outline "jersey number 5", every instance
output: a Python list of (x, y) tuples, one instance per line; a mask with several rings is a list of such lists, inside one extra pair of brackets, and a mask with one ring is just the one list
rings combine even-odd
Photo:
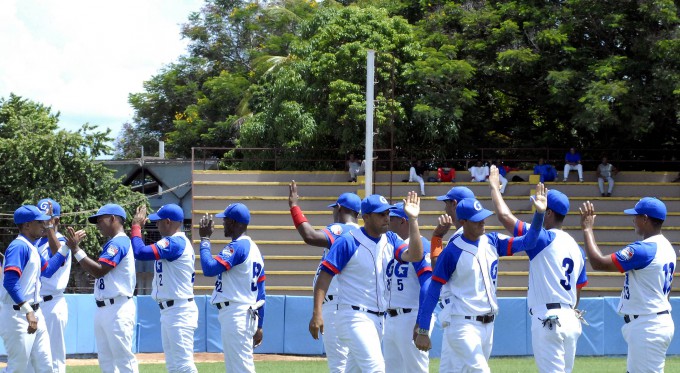
[(564, 258), (564, 259), (562, 263), (562, 267), (565, 268), (565, 279), (560, 281), (561, 286), (567, 291), (571, 290), (571, 281), (570, 276), (573, 271), (574, 267), (574, 263), (572, 259), (570, 258)]

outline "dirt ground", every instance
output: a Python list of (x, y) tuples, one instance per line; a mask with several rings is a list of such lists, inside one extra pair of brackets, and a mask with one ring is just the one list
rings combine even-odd
[[(280, 355), (273, 354), (254, 354), (254, 361), (303, 361), (324, 360), (324, 357), (312, 356)], [(149, 363), (157, 363), (161, 364), (165, 362), (163, 353), (141, 353), (136, 355), (137, 358), (140, 364)], [(195, 362), (223, 362), (223, 353), (194, 353)], [(97, 361), (96, 357), (85, 357), (81, 358), (67, 358), (67, 366), (97, 365)], [(4, 362), (0, 362), (0, 368), (4, 368), (7, 364)]]

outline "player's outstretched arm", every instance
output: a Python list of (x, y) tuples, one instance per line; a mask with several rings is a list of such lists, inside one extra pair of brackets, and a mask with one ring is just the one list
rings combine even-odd
[(593, 229), (596, 215), (594, 206), (590, 201), (586, 201), (579, 209), (581, 218), (581, 225), (584, 235), (585, 250), (589, 261), (593, 269), (597, 270), (613, 272), (619, 272), (619, 270), (614, 263), (611, 256), (603, 256), (595, 240)]
[(500, 191), (501, 184), (500, 183), (499, 169), (493, 164), (490, 169), (489, 182), (492, 200), (494, 204), (494, 208), (497, 218), (508, 232), (513, 233), (518, 220), (512, 213), (510, 209), (505, 202)]
[(73, 256), (84, 270), (96, 278), (100, 278), (104, 276), (112, 270), (114, 266), (104, 265), (99, 262), (89, 258), (85, 252), (79, 248), (79, 244), (85, 236), (84, 230), (75, 231), (73, 227), (68, 227), (65, 236), (67, 240), (67, 245), (70, 249)]
[(321, 269), (314, 287), (313, 308), (312, 317), (309, 324), (309, 332), (314, 339), (319, 339), (319, 336), (324, 334), (324, 321), (322, 315), (322, 305), (327, 293), (332, 277), (329, 273)]
[(443, 237), (449, 230), (453, 224), (453, 218), (447, 214), (442, 214), (438, 219), (438, 224), (435, 228), (432, 235), (430, 250), (431, 264), (433, 270), (436, 266), (436, 263), (443, 250)]
[(409, 237), (413, 237), (414, 239), (410, 240), (408, 250), (401, 255), (401, 260), (408, 262), (416, 262), (422, 260), (424, 252), (422, 240), (416, 238), (421, 237), (418, 224), (418, 218), (420, 211), (420, 199), (415, 191), (411, 191), (403, 201), (404, 203), (404, 211), (409, 218), (408, 222), (409, 224)]
[(326, 236), (323, 232), (315, 230), (304, 215), (298, 204), (299, 198), (296, 182), (293, 180), (289, 185), (289, 202), (290, 212), (296, 229), (306, 244), (318, 247), (329, 247), (329, 242)]

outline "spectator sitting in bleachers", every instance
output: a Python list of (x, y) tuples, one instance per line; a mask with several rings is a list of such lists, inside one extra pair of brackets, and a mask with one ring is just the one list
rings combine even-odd
[(452, 167), (451, 168), (447, 161), (443, 167), (439, 167), (437, 171), (437, 181), (440, 182), (455, 182), (455, 174), (456, 176), (455, 168)]
[(489, 167), (483, 165), (481, 160), (478, 160), (474, 166), (468, 169), (470, 173), (472, 182), (483, 182), (487, 180), (489, 176)]
[(349, 160), (347, 161), (348, 169), (350, 177), (349, 182), (356, 182), (359, 175), (364, 175), (365, 171), (365, 161), (355, 158), (355, 154), (349, 154)]
[(557, 175), (557, 171), (551, 164), (545, 163), (543, 158), (540, 158), (537, 165), (534, 168), (533, 174), (540, 175), (540, 182), (542, 183), (547, 182), (554, 181)]

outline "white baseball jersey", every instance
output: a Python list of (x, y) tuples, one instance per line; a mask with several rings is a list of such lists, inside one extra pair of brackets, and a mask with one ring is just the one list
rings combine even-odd
[(195, 256), (193, 247), (184, 232), (178, 232), (171, 236), (166, 237), (151, 245), (156, 260), (154, 264), (154, 279), (153, 284), (152, 297), (157, 301), (180, 299), (188, 299), (194, 296), (193, 289), (193, 285), (195, 277), (195, 268), (194, 270)]
[(611, 254), (612, 260), (621, 272), (625, 272), (624, 285), (618, 309), (619, 314), (634, 315), (646, 315), (653, 314), (663, 311), (671, 311), (671, 306), (667, 297), (671, 290), (673, 276), (677, 258), (676, 254), (670, 243), (663, 235), (659, 234), (631, 244), (619, 251)]
[[(386, 272), (387, 279), (388, 297), (388, 309), (405, 308), (418, 309), (421, 287), (419, 277), (424, 274), (432, 271), (430, 256), (430, 242), (425, 238), (421, 236), (424, 252), (424, 256), (422, 260), (418, 262), (401, 262), (394, 258), (389, 261)], [(404, 243), (409, 244), (409, 238)]]
[[(41, 288), (40, 293), (42, 297), (50, 295), (62, 294), (68, 284), (71, 267), (70, 250), (63, 264), (51, 277), (42, 276), (40, 280), (41, 282)], [(48, 260), (53, 256), (52, 254), (47, 237), (41, 237), (36, 244), (38, 252), (46, 262)], [(61, 244), (63, 246), (66, 240), (62, 233), (56, 232), (57, 239)]]
[[(546, 230), (542, 228), (537, 242), (534, 248), (526, 251), (529, 258), (529, 286), (527, 299), (529, 308), (552, 303), (559, 303), (569, 305), (573, 308), (577, 302), (577, 289), (586, 285), (588, 281), (585, 266), (585, 254), (583, 250), (569, 234), (559, 229)], [(514, 232), (515, 236), (523, 236), (531, 225), (518, 220)], [(517, 247), (510, 245), (510, 255), (520, 251)]]
[(392, 258), (400, 259), (403, 252), (408, 249), (407, 244), (392, 232), (388, 232), (380, 237), (377, 241), (366, 235), (365, 228), (360, 228), (338, 238), (322, 264), (322, 269), (333, 275), (338, 275), (339, 287), (339, 304), (361, 307), (372, 311), (383, 312), (387, 309), (386, 293), (387, 285), (386, 269), (389, 262)]
[(258, 283), (265, 281), (264, 262), (258, 247), (249, 236), (242, 235), (224, 247), (222, 251), (213, 257), (226, 268), (226, 271), (218, 274), (211, 300), (211, 304), (221, 303), (227, 301), (253, 305), (257, 302), (258, 290)]
[[(3, 272), (13, 271), (19, 273), (19, 291), (18, 295), (24, 300), (32, 304), (41, 302), (40, 290), (41, 260), (40, 256), (32, 243), (20, 234), (16, 239), (11, 242), (6, 251)], [(0, 286), (0, 300), (3, 304), (14, 305), (14, 301), (4, 286)]]
[[(458, 236), (462, 235), (464, 230), (462, 226), (456, 230), (449, 240), (447, 244), (443, 250), (446, 250)], [(451, 297), (452, 295), (448, 289), (448, 287), (443, 287), (441, 290), (440, 297), (441, 299), (445, 299)]]
[(124, 232), (120, 232), (105, 244), (98, 260), (103, 265), (108, 265), (114, 268), (102, 277), (95, 280), (94, 289), (94, 295), (96, 300), (101, 300), (123, 296), (132, 297), (136, 284), (136, 277), (134, 259), (132, 252), (131, 242), (128, 236)]
[[(331, 247), (338, 237), (360, 227), (355, 223), (348, 223), (344, 224), (340, 223), (333, 223), (324, 228), (322, 232), (326, 235), (327, 241), (327, 245), (324, 249), (320, 264), (313, 281), (313, 287), (315, 284), (319, 274), (321, 264), (325, 259)], [(334, 296), (338, 294), (338, 280), (333, 276), (326, 295)]]

